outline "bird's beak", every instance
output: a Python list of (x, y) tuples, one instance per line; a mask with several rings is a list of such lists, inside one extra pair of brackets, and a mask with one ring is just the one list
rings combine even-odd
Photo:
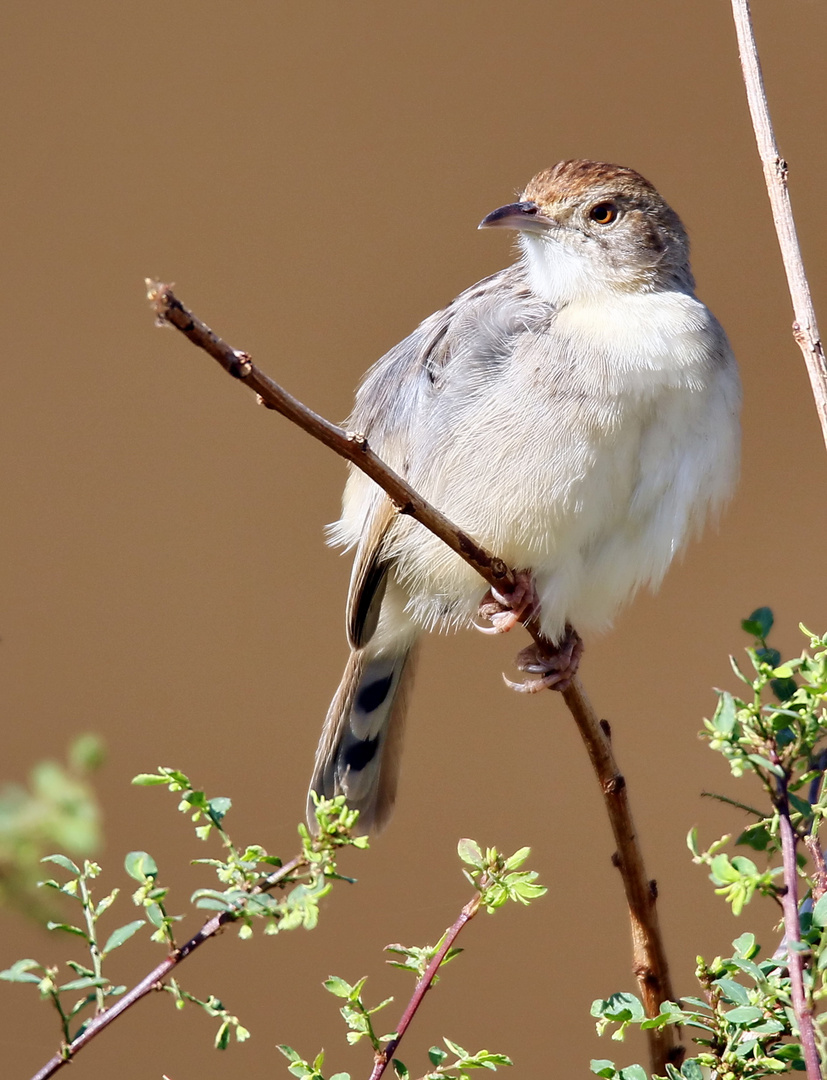
[(529, 201), (521, 201), (502, 206), (488, 214), (479, 224), (478, 229), (497, 227), (509, 228), (524, 231), (541, 232), (553, 225), (551, 219), (542, 214), (540, 208), (536, 203)]

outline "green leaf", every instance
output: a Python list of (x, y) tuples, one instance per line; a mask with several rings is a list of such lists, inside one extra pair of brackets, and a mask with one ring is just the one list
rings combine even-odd
[(484, 865), (483, 855), (480, 847), (475, 841), (465, 838), (460, 840), (457, 847), (458, 855), (463, 862), (478, 869), (482, 869)]
[(169, 777), (157, 774), (147, 774), (139, 774), (132, 778), (131, 783), (137, 786), (155, 786), (166, 785), (169, 781)]
[(593, 1001), (590, 1012), (593, 1017), (607, 1019), (621, 1022), (626, 1021), (640, 1022), (645, 1019), (645, 1013), (642, 1003), (635, 995), (625, 992), (620, 992), (612, 995), (607, 999), (598, 999)]
[(133, 851), (128, 853), (124, 860), (124, 867), (128, 875), (135, 880), (142, 883), (149, 877), (156, 878), (159, 871), (156, 862), (150, 854), (144, 851)]
[(747, 1005), (749, 1001), (749, 997), (746, 988), (734, 980), (722, 977), (714, 981), (721, 990), (725, 998), (729, 1003), (737, 1005)]
[(724, 691), (720, 695), (718, 705), (712, 720), (713, 725), (717, 731), (724, 735), (731, 735), (736, 723), (736, 709), (734, 696), (728, 692)]
[(79, 976), (86, 976), (93, 977), (95, 972), (91, 969), (75, 961), (67, 960), (67, 965)]
[(164, 924), (164, 915), (160, 908), (157, 904), (151, 903), (145, 909), (146, 915), (152, 925), (158, 928), (162, 927)]
[(757, 660), (773, 669), (780, 665), (781, 659), (781, 654), (777, 649), (771, 648), (758, 647), (754, 651)]
[(337, 976), (332, 976), (323, 982), (323, 986), (332, 994), (341, 998), (349, 998), (353, 989), (353, 986)]
[(752, 612), (750, 616), (741, 623), (743, 630), (748, 633), (757, 638), (766, 639), (772, 628), (774, 621), (774, 616), (772, 610), (768, 607), (760, 607)]
[(765, 769), (780, 779), (784, 779), (784, 771), (782, 767), (773, 763), (764, 757), (756, 754), (749, 754), (745, 757), (755, 765)]
[(468, 1052), (457, 1044), (453, 1042), (446, 1037), (443, 1036), (443, 1041), (450, 1051), (459, 1059), (463, 1059), (469, 1056)]
[(214, 1043), (215, 1048), (221, 1050), (227, 1049), (230, 1042), (231, 1034), (231, 1025), (225, 1020), (220, 1026), (216, 1035)]
[(689, 1058), (682, 1063), (681, 1070), (681, 1076), (688, 1080), (703, 1080), (704, 1071), (697, 1058)]
[(754, 825), (750, 826), (741, 833), (735, 841), (736, 845), (744, 846), (748, 846), (757, 851), (765, 851), (773, 838), (765, 824), (762, 822)]
[(634, 1064), (621, 1069), (617, 1076), (623, 1080), (649, 1080), (648, 1073), (638, 1064)]
[(102, 950), (102, 955), (106, 955), (123, 944), (139, 929), (146, 924), (144, 919), (137, 919), (115, 930), (108, 938)]
[(730, 863), (729, 856), (724, 853), (716, 856), (710, 861), (710, 876), (715, 883), (721, 885), (737, 881), (739, 876)]
[(92, 733), (84, 733), (75, 738), (69, 747), (68, 754), (69, 762), (76, 771), (83, 773), (93, 772), (103, 764), (106, 754), (105, 744), (100, 737)]
[(590, 1062), (590, 1070), (597, 1075), (611, 1080), (615, 1076), (617, 1071), (613, 1061), (606, 1059), (592, 1059)]
[(506, 860), (503, 868), (508, 871), (514, 871), (525, 862), (531, 851), (530, 847), (522, 847)]
[(209, 800), (207, 804), (210, 815), (216, 823), (220, 823), (230, 809), (232, 805), (231, 799), (224, 797), (216, 797)]
[(447, 1057), (447, 1052), (438, 1047), (434, 1046), (428, 1050), (428, 1057), (433, 1065), (438, 1068)]
[(93, 918), (96, 922), (100, 917), (114, 902), (118, 895), (120, 890), (114, 889), (111, 893), (101, 899), (94, 908)]
[(791, 807), (806, 819), (812, 814), (812, 806), (809, 801), (799, 797), (789, 790), (788, 797)]
[(33, 982), (38, 983), (41, 981), (41, 977), (32, 973), (30, 968), (40, 968), (41, 966), (37, 961), (30, 959), (21, 959), (16, 962), (8, 969), (0, 971), (0, 980), (12, 982)]
[(796, 681), (792, 678), (774, 678), (770, 683), (773, 693), (779, 702), (787, 702), (791, 700), (798, 688)]
[(727, 1021), (740, 1026), (744, 1026), (752, 1024), (764, 1016), (762, 1009), (752, 1006), (745, 1006), (730, 1010), (724, 1014)]
[(249, 894), (243, 891), (233, 889), (229, 889), (223, 892), (211, 889), (203, 888), (194, 891), (191, 897), (191, 902), (195, 902), (204, 897), (222, 901), (224, 906), (231, 906), (233, 902), (246, 900)]
[(706, 1011), (710, 1011), (710, 1004), (699, 998), (688, 996), (682, 998), (679, 1000)]
[(88, 977), (83, 977), (69, 982), (58, 987), (59, 992), (87, 989), (94, 987), (101, 987), (107, 985), (108, 980), (104, 978)]
[(803, 1061), (802, 1049), (800, 1044), (795, 1043), (776, 1047), (773, 1052), (773, 1056), (782, 1060), (799, 1061)]
[(822, 928), (827, 926), (827, 893), (819, 899), (814, 907), (812, 913), (812, 921), (814, 925)]
[(732, 943), (737, 955), (746, 959), (751, 959), (757, 952), (755, 935), (751, 933), (744, 933), (734, 940)]
[(772, 673), (775, 678), (781, 680), (787, 680), (791, 678), (793, 674), (793, 667), (788, 663), (784, 663), (774, 669)]
[(46, 925), (48, 930), (54, 930), (59, 929), (64, 931), (81, 937), (88, 941), (87, 933), (78, 927), (68, 924), (49, 921)]
[(764, 973), (754, 962), (736, 956), (732, 958), (732, 963), (752, 978), (757, 984), (762, 985), (766, 982), (766, 977)]
[(81, 872), (77, 865), (70, 859), (66, 856), (61, 854), (54, 854), (41, 858), (41, 862), (48, 862), (55, 863), (79, 878)]
[(392, 1061), (392, 1065), (395, 1073), (399, 1080), (409, 1080), (410, 1076), (409, 1070), (407, 1068), (400, 1060), (394, 1058)]

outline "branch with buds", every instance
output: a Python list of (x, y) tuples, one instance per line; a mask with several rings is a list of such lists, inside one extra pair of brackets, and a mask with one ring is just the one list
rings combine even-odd
[[(346, 431), (313, 412), (255, 366), (249, 354), (231, 347), (180, 302), (169, 286), (147, 278), (148, 297), (159, 322), (173, 326), (218, 362), (228, 373), (252, 390), (265, 407), (275, 410), (366, 473), (388, 494), (400, 513), (410, 514), (471, 566), (491, 587), (513, 586), (517, 578), (504, 562), (484, 549), (424, 499), (373, 452), (363, 434)], [(584, 742), (599, 783), (617, 847), (613, 861), (620, 871), (629, 910), (633, 945), (633, 968), (648, 1016), (657, 1016), (660, 1004), (673, 996), (657, 915), (655, 886), (646, 874), (641, 851), (631, 813), (625, 781), (614, 758), (608, 723), (599, 719), (577, 675), (562, 695)], [(653, 1072), (665, 1073), (665, 1063), (679, 1060), (683, 1052), (672, 1029), (652, 1029), (648, 1033)], [(552, 648), (543, 638), (535, 621), (524, 626), (540, 647)]]

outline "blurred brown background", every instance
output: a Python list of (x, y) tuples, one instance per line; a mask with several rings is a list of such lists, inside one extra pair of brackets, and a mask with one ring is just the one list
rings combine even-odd
[[(799, 650), (798, 622), (827, 626), (825, 459), (802, 361), (789, 333), (791, 315), (742, 89), (728, 4), (655, 0), (491, 3), (174, 2), (7, 3), (2, 18), (2, 476), (2, 670), (5, 779), (17, 779), (84, 729), (102, 733), (110, 754), (97, 786), (106, 812), (105, 886), (125, 889), (108, 928), (135, 917), (121, 860), (130, 848), (149, 849), (174, 887), (172, 910), (185, 911), (190, 890), (210, 881), (186, 860), (207, 854), (167, 793), (129, 787), (131, 775), (164, 763), (182, 768), (211, 794), (232, 795), (234, 834), (290, 856), (321, 721), (344, 662), (343, 608), (349, 564), (324, 546), (322, 526), (335, 518), (345, 469), (334, 457), (254, 401), (180, 337), (154, 328), (142, 291), (147, 273), (177, 282), (181, 297), (228, 339), (325, 416), (344, 418), (360, 373), (427, 314), (512, 258), (505, 235), (476, 233), (476, 223), (544, 166), (571, 155), (618, 161), (643, 171), (678, 209), (691, 231), (699, 291), (730, 332), (745, 382), (743, 481), (731, 512), (671, 573), (658, 597), (640, 596), (607, 637), (591, 643), (581, 672), (598, 709), (611, 719), (653, 876), (678, 993), (693, 993), (694, 954), (714, 955), (748, 927), (774, 947), (767, 908), (732, 919), (684, 848), (686, 829), (699, 822), (705, 840), (742, 826), (737, 814), (699, 798), (706, 788), (754, 798), (695, 737), (718, 685), (733, 686), (726, 655), (745, 644), (738, 620), (763, 602), (776, 609), (779, 648)], [(435, 941), (469, 894), (454, 853), (461, 835), (509, 849), (528, 843), (549, 895), (529, 909), (482, 916), (466, 935), (466, 952), (429, 998), (401, 1055), (417, 1076), (425, 1069), (422, 1051), (442, 1036), (513, 1055), (513, 1076), (586, 1075), (591, 1055), (631, 1062), (639, 1050), (594, 1038), (591, 999), (632, 985), (626, 916), (598, 792), (571, 722), (558, 699), (517, 700), (499, 678), (520, 643), (469, 635), (427, 642), (416, 692), (397, 817), (369, 853), (346, 862), (360, 883), (334, 890), (317, 931), (243, 943), (230, 931), (180, 969), (186, 988), (219, 995), (254, 1035), (222, 1056), (210, 1048), (215, 1025), (193, 1008), (179, 1015), (165, 996), (145, 1001), (85, 1051), (72, 1068), (78, 1079), (288, 1076), (274, 1044), (287, 1041), (309, 1055), (326, 1046), (330, 1070), (368, 1074), (369, 1048), (347, 1048), (335, 1001), (319, 985), (326, 975), (369, 976), (373, 999), (397, 995), (379, 1027), (392, 1028), (410, 985), (383, 964), (385, 943)], [(759, 0), (754, 11), (765, 72), (814, 292), (826, 320), (823, 71), (827, 10), (815, 0)], [(55, 1051), (58, 1025), (30, 988), (1, 987), (3, 1075), (26, 1078)], [(0, 967), (20, 957), (60, 958), (64, 943), (7, 912), (0, 915)], [(112, 976), (133, 982), (161, 957), (161, 949), (136, 938), (112, 957)]]

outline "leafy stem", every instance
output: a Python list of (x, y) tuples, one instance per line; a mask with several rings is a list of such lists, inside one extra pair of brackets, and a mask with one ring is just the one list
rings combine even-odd
[(96, 914), (88, 886), (91, 866), (87, 861), (84, 868), (85, 872), (78, 877), (80, 898), (87, 929), (87, 940), (96, 984), (94, 990), (96, 1002), (96, 1014), (101, 1013), (105, 1007), (105, 999), (103, 986), (102, 957), (97, 938), (96, 925)]
[[(178, 808), (192, 815), (198, 836), (204, 840), (215, 827), (227, 853), (227, 860), (196, 860), (213, 866), (225, 890), (198, 889), (192, 898), (198, 906), (216, 911), (186, 943), (175, 947), (171, 925), (179, 917), (169, 915), (164, 901), (168, 890), (157, 883), (158, 867), (148, 852), (132, 851), (125, 860), (125, 870), (140, 885), (132, 899), (155, 928), (152, 938), (166, 945), (171, 953), (128, 992), (125, 986), (112, 986), (103, 974), (103, 960), (145, 924), (146, 919), (137, 919), (113, 931), (101, 948), (95, 923), (119, 895), (116, 889), (95, 904), (89, 882), (101, 872), (97, 864), (85, 862), (82, 869), (64, 855), (49, 855), (44, 861), (54, 862), (70, 875), (68, 881), (49, 880), (43, 883), (82, 904), (86, 927), (51, 922), (49, 926), (83, 938), (91, 952), (91, 967), (71, 961), (67, 962), (77, 977), (59, 986), (56, 968), (44, 968), (34, 959), (19, 960), (0, 975), (5, 981), (37, 984), (42, 997), (52, 1000), (60, 1017), (62, 1038), (60, 1050), (35, 1074), (34, 1080), (46, 1080), (76, 1056), (86, 1044), (151, 991), (166, 990), (174, 996), (178, 1008), (191, 1001), (220, 1022), (215, 1045), (224, 1050), (233, 1036), (241, 1042), (250, 1034), (213, 994), (204, 1000), (181, 988), (171, 975), (186, 958), (230, 923), (240, 923), (240, 937), (250, 937), (254, 918), (264, 919), (266, 934), (303, 926), (311, 929), (318, 920), (319, 901), (338, 877), (336, 861), (339, 850), (345, 846), (367, 847), (367, 838), (350, 836), (359, 814), (346, 808), (343, 798), (316, 801), (318, 835), (312, 835), (304, 824), (299, 826), (301, 849), (297, 856), (285, 864), (256, 844), (241, 850), (231, 842), (222, 822), (231, 805), (229, 799), (207, 799), (204, 793), (193, 788), (185, 774), (166, 767), (153, 774), (143, 774), (135, 780), (144, 786), (164, 785), (182, 797)], [(92, 1004), (94, 1013), (72, 1036), (71, 1021)], [(85, 993), (69, 1010), (65, 1006), (61, 994), (78, 990)], [(289, 887), (279, 900), (269, 894), (274, 890)], [(108, 997), (120, 997), (114, 1005), (104, 1007)]]
[[(465, 866), (463, 872), (475, 889), (475, 894), (464, 906), (455, 922), (448, 928), (435, 946), (411, 947), (396, 944), (385, 947), (400, 958), (389, 961), (392, 966), (413, 972), (418, 977), (415, 988), (394, 1033), (378, 1036), (371, 1017), (394, 1000), (389, 998), (369, 1009), (363, 998), (364, 978), (353, 984), (333, 975), (323, 983), (329, 992), (344, 1001), (340, 1011), (348, 1027), (347, 1042), (355, 1043), (366, 1037), (374, 1048), (374, 1064), (369, 1080), (379, 1080), (391, 1063), (397, 1080), (410, 1080), (409, 1070), (394, 1055), (428, 991), (438, 980), (438, 970), (462, 951), (454, 946), (458, 935), (483, 906), (490, 914), (512, 899), (526, 905), (547, 891), (536, 883), (537, 873), (519, 869), (529, 855), (529, 848), (522, 848), (506, 859), (494, 847), (483, 851), (474, 840), (464, 839), (459, 842), (458, 853)], [(447, 1038), (442, 1039), (448, 1051), (432, 1046), (428, 1055), (432, 1068), (420, 1080), (468, 1080), (467, 1070), (481, 1068), (496, 1070), (499, 1065), (512, 1065), (507, 1055), (480, 1050), (472, 1054)], [(300, 1080), (325, 1080), (322, 1069), (325, 1054), (320, 1052), (311, 1063), (290, 1046), (282, 1045), (278, 1047), (289, 1061), (288, 1070)], [(337, 1073), (329, 1080), (350, 1080), (350, 1073)], [(448, 1062), (450, 1053), (456, 1060)]]
[(438, 969), (442, 965), (460, 933), (470, 920), (477, 914), (482, 902), (482, 895), (477, 893), (462, 909), (458, 917), (445, 933), (440, 947), (420, 978), (396, 1028), (394, 1036), (386, 1046), (376, 1052), (374, 1066), (369, 1080), (379, 1080), (387, 1068), (429, 989), (433, 986)]

